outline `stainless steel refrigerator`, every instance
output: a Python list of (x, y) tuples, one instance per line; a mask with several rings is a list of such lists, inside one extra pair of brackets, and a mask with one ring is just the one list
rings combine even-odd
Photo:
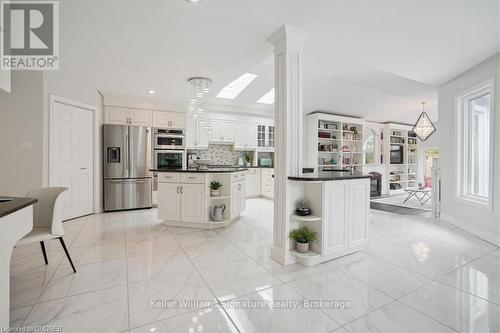
[(145, 127), (114, 125), (103, 125), (103, 149), (104, 155), (103, 159), (104, 163), (103, 171), (104, 181), (104, 211), (111, 211), (144, 208), (151, 208), (152, 204), (152, 179), (149, 167), (151, 143), (150, 127)]

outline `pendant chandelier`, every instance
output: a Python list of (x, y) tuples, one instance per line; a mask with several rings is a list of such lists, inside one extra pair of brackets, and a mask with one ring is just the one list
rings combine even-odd
[(188, 81), (190, 88), (190, 94), (188, 106), (188, 110), (191, 115), (193, 119), (196, 119), (199, 115), (203, 113), (204, 109), (200, 107), (202, 101), (210, 91), (212, 85), (212, 81), (208, 78), (202, 77), (193, 77), (188, 79)]
[(436, 128), (425, 111), (425, 102), (422, 102), (422, 112), (419, 117), (412, 130), (421, 141), (426, 141), (436, 130)]

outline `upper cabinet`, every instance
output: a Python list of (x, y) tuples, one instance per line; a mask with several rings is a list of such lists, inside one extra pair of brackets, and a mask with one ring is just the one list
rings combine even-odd
[(236, 122), (231, 120), (211, 119), (210, 124), (211, 133), (209, 136), (209, 142), (225, 142), (230, 143), (235, 141), (235, 126)]
[(256, 129), (257, 137), (257, 147), (258, 149), (267, 150), (273, 150), (275, 146), (275, 129), (274, 125), (268, 124), (257, 124), (257, 131)]
[(185, 133), (186, 137), (186, 148), (191, 149), (200, 149), (207, 148), (208, 146), (207, 130), (206, 129), (208, 121), (207, 119), (192, 119), (191, 117), (187, 117), (186, 122), (186, 129)]
[(235, 122), (235, 136), (234, 143), (235, 141), (234, 148), (237, 149), (255, 149), (257, 146), (257, 124), (253, 123), (241, 122)]
[(148, 110), (127, 108), (122, 107), (106, 106), (105, 108), (104, 123), (107, 124), (126, 125), (141, 126), (145, 126), (149, 127), (152, 126), (152, 111)]
[(164, 128), (185, 129), (185, 113), (172, 112), (158, 111), (153, 111), (153, 127)]

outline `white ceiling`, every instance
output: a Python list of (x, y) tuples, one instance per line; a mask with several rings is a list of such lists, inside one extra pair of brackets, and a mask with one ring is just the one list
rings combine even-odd
[[(211, 96), (205, 105), (222, 110), (271, 113), (273, 107), (254, 103), (273, 87), (272, 47), (265, 39), (284, 23), (308, 32), (309, 37), (304, 47), (304, 112), (319, 110), (358, 116), (377, 121), (414, 122), (420, 110), (420, 101), (427, 101), (431, 117), (436, 118), (437, 96), (436, 87), (500, 50), (499, 33), (499, 1), (342, 1), (204, 0), (200, 5), (192, 5), (183, 0), (153, 1), (65, 1), (60, 5), (60, 74), (77, 78), (102, 90), (136, 96), (147, 96), (146, 89), (155, 89), (158, 93), (154, 96), (182, 112), (187, 103), (188, 93), (187, 79), (192, 76), (208, 76), (215, 82)], [(246, 71), (260, 76), (233, 102), (214, 97), (220, 89)]]

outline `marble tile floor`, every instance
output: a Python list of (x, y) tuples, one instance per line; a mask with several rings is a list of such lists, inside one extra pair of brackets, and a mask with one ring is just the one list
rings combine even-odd
[(265, 199), (248, 199), (246, 213), (228, 228), (209, 231), (164, 226), (157, 218), (155, 209), (93, 215), (65, 222), (66, 242), (79, 271), (74, 275), (56, 240), (46, 245), (50, 264), (45, 267), (38, 243), (15, 248), (12, 257), (11, 292), (11, 327), (60, 326), (64, 332), (366, 332), (500, 332), (500, 252), (498, 248), (443, 221), (437, 221), (425, 216), (400, 215), (376, 210), (371, 211), (370, 240), (366, 250), (313, 267), (304, 267), (297, 264), (283, 266), (268, 257), (272, 241), (273, 202)]

